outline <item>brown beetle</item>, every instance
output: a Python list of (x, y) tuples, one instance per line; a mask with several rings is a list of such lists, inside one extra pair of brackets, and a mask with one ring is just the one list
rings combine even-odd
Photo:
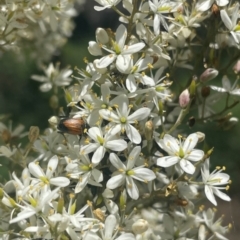
[(61, 119), (60, 120), (58, 124), (58, 132), (64, 134), (62, 133), (66, 133), (74, 135), (79, 135), (79, 136), (83, 135), (86, 127), (86, 125), (85, 121), (81, 118), (76, 119), (74, 118), (65, 117)]

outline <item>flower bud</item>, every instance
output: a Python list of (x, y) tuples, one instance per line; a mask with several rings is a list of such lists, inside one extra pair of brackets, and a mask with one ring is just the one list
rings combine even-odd
[(109, 42), (109, 38), (107, 32), (102, 28), (97, 28), (96, 33), (96, 37), (97, 41), (103, 44), (105, 44)]
[(235, 65), (234, 65), (233, 69), (236, 74), (240, 73), (240, 61), (239, 59)]
[(209, 96), (210, 92), (210, 90), (211, 90), (209, 86), (204, 86), (203, 88), (202, 86), (201, 93), (202, 97), (205, 98)]
[(145, 136), (146, 140), (152, 140), (153, 134), (153, 123), (150, 119), (150, 121), (147, 121), (145, 124)]
[(189, 87), (190, 96), (193, 97), (195, 96), (196, 88), (196, 86), (197, 76), (194, 75), (192, 79), (191, 83)]
[(206, 82), (213, 79), (214, 78), (218, 75), (218, 71), (217, 70), (212, 68), (209, 68), (207, 69), (201, 74), (200, 79), (201, 82)]
[(89, 43), (88, 50), (91, 55), (96, 56), (100, 56), (102, 55), (102, 51), (101, 48), (98, 43), (94, 42), (95, 41), (90, 41)]
[(148, 227), (148, 222), (146, 220), (142, 219), (138, 219), (132, 226), (132, 229), (135, 235), (145, 233), (143, 232), (147, 231)]
[(201, 132), (196, 132), (196, 133), (198, 137), (198, 143), (200, 143), (200, 142), (204, 141), (205, 137), (205, 134)]
[(30, 142), (32, 143), (38, 138), (39, 134), (39, 128), (35, 126), (31, 126), (29, 132), (28, 137)]
[(57, 109), (59, 105), (59, 101), (57, 96), (56, 95), (52, 95), (54, 96), (51, 96), (49, 103), (50, 107), (53, 109)]
[(119, 200), (120, 204), (120, 208), (121, 210), (125, 209), (126, 205), (127, 195), (126, 194), (126, 190), (125, 190), (121, 192), (120, 199), (119, 198), (120, 202)]
[(49, 124), (53, 125), (57, 125), (59, 120), (58, 119), (56, 116), (53, 116), (48, 119)]
[(189, 89), (186, 89), (180, 94), (179, 99), (179, 104), (181, 108), (186, 108), (188, 105), (190, 101), (190, 94), (188, 90)]

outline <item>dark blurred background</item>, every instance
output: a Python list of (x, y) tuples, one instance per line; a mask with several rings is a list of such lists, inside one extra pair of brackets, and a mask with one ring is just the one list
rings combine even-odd
[[(19, 123), (25, 124), (27, 130), (31, 126), (39, 126), (42, 130), (48, 126), (48, 119), (53, 113), (49, 106), (49, 101), (50, 93), (41, 93), (39, 90), (39, 83), (30, 79), (31, 74), (43, 75), (42, 71), (38, 69), (34, 62), (29, 58), (19, 58), (14, 53), (8, 52), (0, 57), (0, 114), (11, 114), (11, 118), (15, 127)], [(183, 126), (187, 132), (203, 131), (206, 135), (207, 143), (209, 147), (214, 147), (214, 152), (211, 157), (211, 163), (212, 169), (216, 166), (226, 166), (226, 172), (230, 174), (233, 182), (229, 191), (229, 194), (234, 200), (230, 203), (217, 200), (223, 208), (220, 207), (220, 212), (224, 213), (228, 213), (227, 222), (234, 222), (233, 230), (230, 239), (240, 239), (240, 226), (239, 222), (240, 216), (240, 193), (239, 189), (240, 179), (240, 123), (228, 131), (223, 131), (218, 127), (214, 121), (207, 124), (196, 124), (190, 129), (187, 125), (187, 119)], [(118, 16), (110, 10), (106, 10), (101, 12), (95, 12), (93, 9), (93, 1), (87, 1), (83, 11), (75, 20), (76, 26), (72, 37), (62, 50), (60, 55), (53, 58), (53, 63), (60, 62), (62, 68), (71, 65), (71, 67), (86, 68), (82, 58), (87, 57), (90, 61), (92, 58), (87, 50), (88, 42), (91, 40), (95, 41), (95, 30), (97, 27), (117, 29), (118, 23)], [(240, 118), (240, 106), (237, 105), (232, 111), (234, 116)], [(62, 106), (65, 106), (63, 101)]]

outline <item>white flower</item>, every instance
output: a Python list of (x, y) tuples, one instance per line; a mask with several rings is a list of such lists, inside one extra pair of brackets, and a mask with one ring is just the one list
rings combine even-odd
[(44, 185), (42, 186), (48, 186), (48, 188), (50, 184), (60, 187), (65, 187), (69, 185), (70, 181), (68, 178), (64, 177), (52, 177), (56, 170), (58, 165), (58, 157), (55, 155), (49, 160), (46, 172), (46, 175), (43, 171), (39, 164), (35, 162), (31, 162), (29, 165), (29, 172), (38, 179), (34, 179), (37, 183), (37, 185), (42, 184)]
[(127, 148), (127, 142), (121, 139), (117, 139), (116, 135), (114, 133), (114, 135), (110, 132), (105, 133), (105, 136), (103, 136), (103, 133), (101, 129), (97, 127), (93, 127), (88, 130), (88, 133), (89, 137), (95, 141), (95, 143), (90, 143), (84, 146), (82, 146), (80, 152), (85, 155), (91, 152), (95, 152), (94, 153), (92, 157), (92, 163), (94, 164), (98, 164), (103, 158), (105, 154), (106, 150), (118, 151), (122, 151)]
[(231, 200), (229, 196), (219, 190), (220, 189), (225, 189), (227, 188), (220, 185), (225, 185), (229, 183), (229, 175), (225, 173), (222, 173), (223, 169), (217, 170), (219, 169), (215, 169), (210, 175), (209, 168), (209, 159), (207, 159), (204, 164), (201, 170), (202, 176), (203, 181), (205, 185), (205, 193), (207, 198), (216, 206), (217, 204), (214, 194), (220, 198), (226, 201), (230, 201)]
[(131, 198), (135, 200), (139, 198), (139, 192), (137, 186), (134, 181), (134, 179), (140, 181), (147, 183), (149, 181), (151, 181), (156, 177), (153, 171), (149, 169), (145, 168), (145, 166), (144, 165), (140, 166), (134, 168), (134, 166), (139, 157), (140, 151), (141, 151), (141, 147), (140, 146), (136, 146), (131, 152), (128, 157), (127, 163), (126, 165), (120, 160), (116, 154), (112, 153), (111, 153), (109, 158), (114, 167), (117, 168), (117, 171), (113, 173), (113, 174), (112, 178), (108, 180), (107, 184), (107, 188), (112, 189), (114, 189), (118, 187), (126, 184), (126, 188), (128, 193)]
[(59, 188), (57, 188), (52, 191), (50, 190), (51, 189), (39, 191), (36, 196), (36, 191), (35, 193), (35, 197), (33, 197), (30, 195), (28, 195), (28, 197), (30, 204), (24, 201), (25, 206), (19, 205), (17, 204), (18, 207), (22, 209), (22, 210), (16, 217), (11, 220), (10, 219), (10, 224), (21, 221), (22, 220), (30, 217), (34, 215), (40, 213), (38, 212), (43, 213), (45, 208), (48, 206), (49, 206), (50, 202), (57, 196), (57, 192), (59, 191)]
[(172, 83), (168, 81), (164, 81), (164, 78), (165, 80), (166, 76), (161, 77), (162, 73), (163, 75), (164, 67), (160, 67), (155, 74), (155, 76), (154, 77), (151, 70), (151, 77), (154, 83), (154, 84), (145, 89), (142, 89), (136, 90), (136, 93), (141, 94), (146, 94), (148, 99), (151, 101), (153, 101), (157, 109), (159, 110), (159, 100), (163, 101), (172, 99), (171, 98), (171, 95), (168, 89), (168, 88)]
[(122, 0), (94, 0), (97, 2), (104, 7), (96, 6), (94, 6), (94, 9), (97, 11), (101, 11), (107, 8), (112, 8), (110, 7), (115, 6)]
[(139, 52), (145, 45), (144, 43), (136, 43), (129, 46), (127, 45), (125, 45), (125, 43), (127, 36), (127, 30), (125, 26), (121, 24), (117, 29), (116, 32), (116, 42), (113, 41), (112, 46), (113, 50), (111, 49), (105, 48), (107, 47), (102, 46), (103, 49), (109, 52), (110, 52), (110, 54), (101, 58), (96, 64), (96, 67), (99, 68), (104, 68), (108, 66), (115, 61), (118, 57), (123, 55), (127, 55)]
[(112, 126), (110, 130), (108, 131), (112, 131), (112, 135), (119, 133), (120, 131), (124, 132), (125, 130), (128, 137), (133, 143), (138, 144), (141, 142), (141, 136), (135, 127), (134, 127), (130, 124), (136, 123), (141, 120), (145, 119), (150, 113), (151, 109), (144, 107), (139, 109), (130, 115), (129, 114), (131, 110), (131, 107), (129, 106), (129, 102), (128, 98), (124, 95), (120, 95), (115, 98), (115, 101), (111, 101), (117, 106), (116, 111), (117, 112), (107, 109), (102, 109), (98, 112), (103, 118), (111, 122)]
[(151, 64), (153, 60), (151, 57), (147, 57), (143, 59), (141, 57), (134, 65), (133, 63), (133, 59), (131, 55), (121, 55), (117, 57), (116, 66), (121, 73), (128, 74), (127, 78), (126, 79), (126, 85), (127, 89), (131, 92), (135, 92), (137, 89), (138, 85), (137, 81), (138, 81), (146, 85), (152, 86), (155, 84), (152, 78), (149, 77), (143, 73), (141, 72), (147, 68), (148, 68), (148, 64)]
[(195, 162), (199, 161), (203, 158), (204, 154), (203, 150), (198, 150), (194, 149), (198, 141), (198, 137), (196, 133), (192, 133), (194, 134), (190, 134), (184, 142), (178, 140), (167, 134), (164, 137), (164, 138), (158, 141), (157, 142), (160, 147), (170, 155), (168, 156), (162, 157), (157, 159), (157, 165), (161, 166), (162, 167), (169, 167), (176, 164), (179, 164), (182, 169), (183, 170), (187, 173), (189, 174), (193, 174), (195, 170), (195, 166), (189, 161), (193, 161)]
[(179, 7), (183, 4), (167, 0), (153, 0), (151, 1), (149, 0), (149, 5), (151, 9), (154, 13), (154, 18), (153, 22), (154, 32), (156, 35), (159, 35), (160, 31), (160, 25), (162, 24), (164, 28), (168, 31), (168, 25), (165, 19), (168, 19), (168, 17), (163, 15), (164, 14), (168, 14), (171, 12), (177, 11), (178, 7)]
[(239, 17), (238, 13), (239, 9), (239, 3), (237, 2), (234, 7), (234, 9), (232, 13), (231, 12), (232, 17), (230, 18), (225, 9), (222, 9), (220, 12), (221, 18), (224, 24), (230, 32), (236, 43), (239, 44), (240, 40), (240, 27), (237, 21)]
[(101, 171), (96, 168), (97, 165), (91, 163), (88, 157), (88, 155), (82, 155), (80, 156), (80, 160), (81, 161), (77, 160), (72, 161), (67, 165), (66, 170), (69, 174), (68, 175), (69, 177), (74, 179), (78, 179), (78, 182), (75, 187), (75, 193), (78, 193), (82, 191), (87, 184), (100, 187), (102, 186), (99, 182), (103, 181), (103, 175)]
[(42, 82), (40, 89), (42, 92), (46, 92), (51, 90), (53, 86), (67, 86), (70, 84), (71, 80), (72, 79), (68, 76), (71, 76), (72, 72), (72, 70), (68, 69), (68, 68), (60, 70), (59, 67), (61, 65), (57, 64), (55, 68), (51, 62), (47, 69), (45, 68), (43, 69), (45, 73), (46, 76), (34, 75), (31, 76), (32, 79), (37, 81)]
[(229, 3), (229, 0), (198, 0), (196, 3), (196, 10), (199, 11), (204, 11), (208, 10), (215, 2), (218, 6), (222, 7), (225, 6)]
[(223, 87), (214, 86), (210, 85), (210, 88), (216, 91), (221, 92), (225, 92), (230, 94), (231, 95), (236, 95), (240, 96), (240, 90), (237, 85), (238, 81), (238, 80), (237, 78), (235, 82), (231, 87), (231, 83), (230, 81), (226, 75), (224, 75), (222, 79), (222, 85)]

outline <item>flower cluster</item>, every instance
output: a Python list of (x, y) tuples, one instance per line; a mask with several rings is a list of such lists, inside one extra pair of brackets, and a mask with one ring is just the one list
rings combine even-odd
[[(10, 144), (0, 147), (0, 153), (14, 163), (21, 159), (22, 172), (16, 171), (11, 174), (11, 180), (7, 181), (1, 189), (1, 209), (4, 219), (0, 225), (5, 232), (5, 240), (15, 235), (19, 238), (70, 239), (96, 240), (101, 239), (202, 239), (224, 239), (230, 227), (221, 226), (221, 219), (214, 222), (214, 212), (199, 205), (200, 200), (207, 199), (217, 207), (216, 196), (226, 201), (230, 201), (230, 197), (221, 190), (229, 188), (230, 178), (228, 174), (222, 172), (225, 168), (218, 168), (210, 173), (210, 157), (213, 149), (203, 149), (201, 142), (205, 141), (205, 133), (193, 131), (188, 135), (180, 128), (181, 124), (192, 111), (196, 117), (189, 121), (189, 126), (193, 127), (195, 121), (205, 123), (209, 120), (214, 120), (226, 129), (232, 127), (234, 120), (225, 114), (240, 101), (235, 100), (240, 94), (237, 84), (239, 71), (236, 65), (231, 73), (237, 75), (235, 83), (231, 86), (231, 81), (227, 76), (223, 76), (223, 87), (207, 84), (220, 73), (216, 63), (219, 49), (228, 46), (239, 48), (239, 30), (236, 24), (240, 4), (226, 1), (212, 1), (204, 0), (187, 4), (181, 1), (151, 0), (147, 1), (127, 0), (96, 0), (100, 5), (94, 7), (98, 12), (111, 7), (120, 17), (120, 23), (115, 32), (109, 29), (97, 28), (96, 33), (96, 40), (89, 42), (88, 50), (96, 59), (87, 63), (86, 69), (78, 69), (77, 84), (65, 89), (65, 98), (67, 102), (68, 115), (61, 118), (53, 117), (48, 121), (53, 125), (41, 136), (35, 127), (29, 130), (29, 142), (28, 146)], [(43, 92), (69, 85), (71, 70), (61, 70), (51, 64), (45, 71), (46, 76), (35, 76), (31, 78), (44, 83), (40, 87)], [(182, 67), (190, 80), (180, 81), (176, 72)], [(205, 27), (209, 23), (209, 38), (204, 40), (198, 30)], [(225, 108), (218, 111), (214, 104), (219, 99), (226, 101)], [(198, 76), (192, 77), (199, 60), (205, 61), (205, 66), (198, 66)], [(213, 24), (212, 18), (217, 19), (219, 28), (217, 33)], [(125, 15), (117, 6), (121, 2), (126, 11)], [(203, 55), (214, 50), (215, 54)], [(199, 56), (198, 60), (194, 60), (195, 53)], [(49, 25), (56, 28), (55, 21)], [(2, 139), (5, 133), (0, 129)], [(49, 4), (56, 1), (45, 1)], [(207, 69), (199, 71), (201, 67)], [(196, 108), (199, 114), (197, 118)]]
[(19, 51), (19, 49), (26, 48), (27, 45), (31, 51), (32, 57), (34, 57), (39, 63), (43, 61), (49, 61), (54, 53), (66, 43), (67, 38), (71, 36), (74, 26), (72, 19), (78, 13), (74, 7), (74, 4), (82, 5), (85, 0), (76, 0), (72, 1), (60, 0), (47, 0), (27, 1), (21, 0), (17, 1), (9, 0), (1, 1), (0, 6), (0, 51), (3, 52), (10, 50)]

